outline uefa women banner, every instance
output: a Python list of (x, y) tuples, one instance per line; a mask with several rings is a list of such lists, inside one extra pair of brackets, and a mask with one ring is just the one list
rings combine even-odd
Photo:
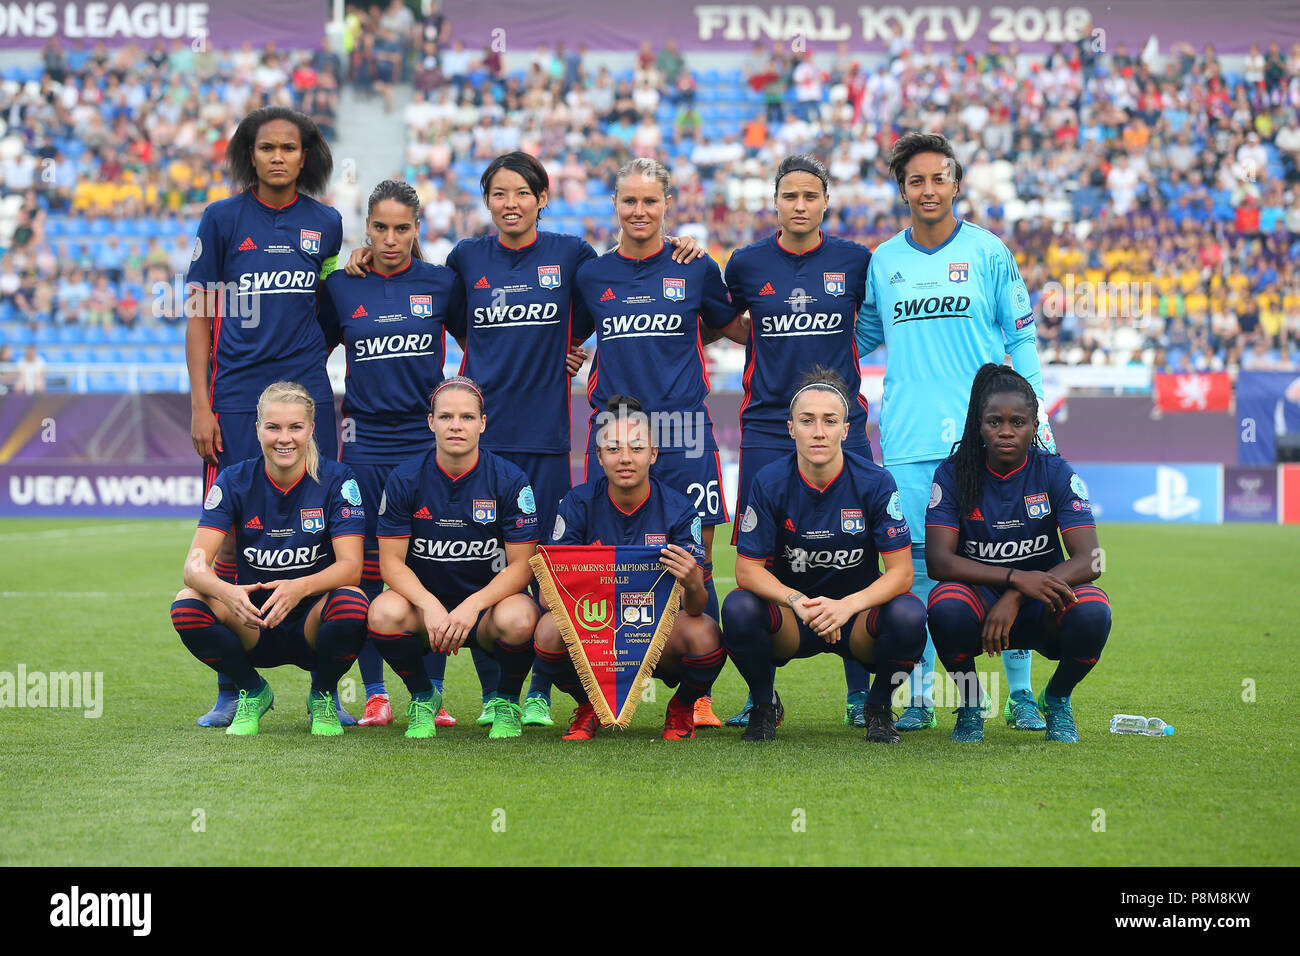
[(830, 52), (841, 42), (853, 51), (883, 51), (895, 37), (910, 45), (932, 44), (936, 49), (948, 49), (959, 42), (980, 53), (991, 43), (1018, 44), (1022, 51), (1045, 51), (1057, 44), (1087, 40), (1095, 53), (1106, 53), (1122, 42), (1136, 55), (1151, 37), (1157, 37), (1165, 53), (1171, 43), (1213, 44), (1220, 53), (1245, 53), (1251, 43), (1279, 42), (1283, 49), (1300, 38), (1300, 5), (1291, 0), (1128, 0), (1124, 2), (1029, 3), (964, 0), (960, 3), (702, 3), (683, 0), (614, 4), (596, 0), (495, 0), (491, 3), (450, 0), (444, 5), (454, 37), (473, 50), (492, 49), (526, 58), (539, 43), (585, 44), (593, 50), (636, 50), (648, 39), (657, 50), (665, 37), (674, 37), (682, 50), (750, 52), (755, 44), (797, 42), (804, 49)]

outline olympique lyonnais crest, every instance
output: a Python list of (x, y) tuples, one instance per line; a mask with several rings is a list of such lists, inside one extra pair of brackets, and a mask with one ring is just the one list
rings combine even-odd
[(541, 597), (552, 613), (597, 717), (604, 726), (628, 727), (648, 678), (653, 672), (674, 625), (684, 589), (660, 562), (658, 547), (571, 546), (542, 545), (530, 562), (540, 586)]
[(841, 516), (842, 532), (850, 534), (860, 533), (866, 530), (864, 515), (862, 509), (841, 509)]
[(956, 283), (960, 283), (968, 281), (969, 275), (969, 262), (954, 262), (949, 264), (949, 281)]
[(1047, 493), (1040, 493), (1026, 496), (1025, 495), (1024, 500), (1028, 514), (1031, 519), (1035, 519), (1042, 518), (1048, 515), (1050, 508), (1049, 497)]
[(544, 289), (555, 289), (560, 288), (562, 279), (559, 265), (538, 266), (538, 282), (540, 287)]
[(496, 520), (497, 510), (497, 503), (495, 499), (473, 499), (472, 516), (474, 521), (479, 523), (490, 524)]
[(312, 255), (319, 254), (321, 246), (321, 232), (303, 229), (300, 232), (300, 246), (302, 250)]
[(428, 318), (432, 316), (432, 295), (410, 295), (410, 312), (413, 317), (420, 318)]
[(670, 301), (683, 301), (685, 297), (685, 280), (680, 278), (663, 278), (663, 292), (664, 298)]
[(843, 295), (846, 290), (846, 277), (844, 273), (839, 273), (827, 272), (823, 274), (824, 278), (824, 287), (827, 294), (832, 295)]
[(325, 527), (325, 522), (323, 509), (318, 508), (316, 509), (300, 509), (301, 528), (304, 533), (317, 533), (323, 531)]

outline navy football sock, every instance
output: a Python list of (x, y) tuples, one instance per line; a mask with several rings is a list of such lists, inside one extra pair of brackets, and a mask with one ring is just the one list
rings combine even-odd
[(183, 599), (174, 602), (170, 608), (173, 626), (187, 648), (197, 659), (222, 675), (228, 675), (234, 686), (254, 694), (265, 684), (249, 660), (234, 631), (217, 621), (211, 609), (205, 602), (195, 599)]
[(1059, 664), (1045, 690), (1046, 694), (1053, 697), (1069, 697), (1075, 687), (1091, 670), (1096, 663), (1107, 641), (1111, 625), (1111, 611), (1106, 594), (1092, 584), (1074, 588), (1078, 600), (1066, 609), (1058, 623), (1061, 647)]
[(756, 703), (772, 703), (774, 699), (774, 675), (772, 641), (772, 633), (780, 624), (772, 604), (743, 589), (736, 589), (729, 593), (723, 602), (721, 616), (724, 647), (748, 685), (752, 700)]
[(385, 661), (403, 681), (411, 695), (418, 693), (427, 694), (433, 690), (433, 685), (428, 675), (423, 657), (442, 657), (428, 651), (427, 639), (408, 632), (377, 632), (372, 629), (367, 631), (367, 637), (374, 641)]
[(441, 694), (443, 687), (448, 658), (447, 654), (435, 651), (431, 651), (425, 656), (423, 665), (427, 676), (433, 685)]
[(539, 647), (535, 647), (536, 658), (534, 668), (542, 671), (550, 683), (561, 691), (571, 696), (580, 704), (588, 702), (587, 694), (566, 650), (554, 652), (547, 651)]
[(347, 589), (338, 589), (330, 593), (322, 610), (321, 621), (316, 640), (316, 666), (311, 673), (311, 690), (316, 693), (331, 693), (337, 702), (337, 685), (340, 678), (350, 669), (365, 641), (368, 600), (364, 595)]
[(894, 691), (907, 680), (924, 650), (926, 639), (926, 609), (919, 598), (909, 592), (895, 597), (880, 608), (876, 623), (879, 632), (876, 636), (873, 654), (875, 676), (867, 696), (867, 704), (878, 707), (889, 707)]
[(851, 656), (843, 658), (846, 688), (846, 695), (851, 696), (858, 693), (865, 693), (871, 684), (871, 672), (860, 662)]
[(383, 657), (373, 641), (366, 638), (358, 655), (358, 665), (365, 688), (366, 697), (386, 693), (383, 671)]
[(518, 703), (524, 679), (533, 665), (534, 657), (534, 643), (531, 639), (522, 644), (509, 644), (499, 641), (495, 645), (494, 653), (499, 670), (500, 678), (495, 691), (496, 696)]
[(975, 607), (979, 602), (964, 585), (941, 583), (932, 590), (928, 612), (928, 626), (937, 656), (958, 688), (958, 698), (963, 706), (979, 706), (981, 694), (975, 669), (975, 659), (982, 651), (981, 630), (983, 611)]
[[(497, 694), (502, 672), (497, 661), (479, 646), (476, 639), (471, 635), (469, 647), (479, 680), (483, 698), (487, 700)], [(518, 688), (514, 697), (518, 698)]]
[(687, 704), (693, 704), (698, 698), (711, 695), (711, 687), (725, 664), (725, 650), (721, 647), (705, 655), (683, 655), (680, 659), (680, 683), (675, 695)]

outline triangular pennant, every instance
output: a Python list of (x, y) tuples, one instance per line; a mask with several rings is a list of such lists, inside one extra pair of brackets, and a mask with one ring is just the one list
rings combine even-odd
[(658, 547), (556, 546), (541, 546), (530, 562), (539, 582), (541, 595), (552, 614), (598, 719), (606, 726), (627, 727), (672, 630), (684, 590), (660, 562)]

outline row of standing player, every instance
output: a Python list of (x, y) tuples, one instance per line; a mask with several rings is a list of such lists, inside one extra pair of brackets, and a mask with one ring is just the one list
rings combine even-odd
[[(360, 540), (370, 510), (348, 465), (320, 461), (313, 442), (314, 402), (301, 385), (275, 382), (258, 400), (258, 432), (263, 454), (222, 471), (207, 496), (172, 614), (175, 629), (197, 659), (235, 680), (240, 696), (228, 734), (255, 735), (275, 696), (257, 670), (291, 663), (313, 672), (308, 705), (313, 735), (341, 735), (336, 684), (369, 638), (409, 689), (407, 738), (434, 737), (441, 695), (426, 673), (425, 660), (471, 647), (499, 662), (501, 677), (493, 702), (492, 739), (522, 736), (522, 685), (531, 668), (579, 702), (565, 740), (590, 740), (600, 727), (553, 620), (524, 592), (540, 530), (533, 491), (521, 469), (478, 445), (487, 423), (482, 392), (471, 379), (455, 376), (434, 388), (427, 420), (435, 447), (392, 469), (377, 508), (383, 593), (370, 603), (360, 589)], [(548, 537), (554, 545), (661, 543), (660, 561), (684, 585), (683, 603), (653, 675), (678, 688), (665, 713), (664, 740), (694, 737), (696, 701), (709, 692), (724, 663), (724, 644), (757, 701), (743, 740), (773, 740), (783, 712), (772, 685), (772, 669), (793, 659), (833, 652), (875, 674), (866, 702), (868, 742), (899, 743), (889, 699), (913, 669), (926, 641), (927, 608), (911, 593), (910, 532), (893, 479), (883, 467), (844, 450), (849, 404), (844, 383), (832, 370), (816, 367), (799, 383), (786, 421), (795, 452), (760, 469), (740, 525), (736, 588), (721, 607), (704, 575), (702, 526), (691, 502), (650, 475), (658, 453), (649, 419), (635, 400), (615, 395), (597, 433), (597, 458), (604, 475), (566, 493)], [(1048, 740), (1077, 741), (1069, 697), (1100, 656), (1111, 625), (1107, 596), (1093, 585), (1097, 534), (1083, 484), (1063, 460), (1034, 447), (1037, 398), (1023, 376), (991, 363), (976, 375), (962, 440), (935, 474), (925, 530), (932, 570), (943, 582), (932, 595), (927, 615), (943, 660), (962, 693), (953, 740), (981, 741), (983, 726), (974, 660), (980, 653), (1031, 648), (1060, 662), (1042, 697)], [(240, 586), (218, 580), (210, 564), (226, 535), (237, 542)]]
[[(372, 244), (379, 240), (383, 282), (356, 287), (378, 298), (378, 314), (346, 296), (321, 314), (349, 349), (348, 424), (357, 431), (344, 444), (344, 459), (378, 472), (368, 484), (373, 495), (392, 464), (416, 447), (394, 448), (420, 428), (412, 406), (425, 392), (415, 381), (440, 376), (442, 328), (463, 334), (467, 370), (480, 380), (494, 408), (505, 407), (484, 443), (516, 459), (534, 481), (543, 510), (567, 487), (568, 380), (560, 370), (567, 354), (572, 362), (585, 318), (601, 343), (589, 390), (596, 402), (616, 389), (648, 398), (647, 407), (707, 417), (701, 343), (714, 328), (747, 345), (746, 400), (742, 415), (741, 508), (753, 476), (768, 459), (788, 452), (789, 440), (781, 435), (785, 401), (797, 372), (820, 360), (843, 372), (850, 394), (857, 395), (858, 376), (852, 317), (862, 308), (857, 339), (871, 341), (870, 305), (898, 279), (880, 280), (866, 248), (821, 235), (819, 226), (828, 198), (824, 169), (807, 157), (793, 157), (777, 173), (775, 196), (781, 231), (736, 254), (728, 265), (728, 292), (711, 260), (677, 265), (672, 276), (661, 236), (664, 211), (670, 201), (666, 172), (651, 162), (624, 171), (615, 204), (623, 230), (619, 249), (601, 258), (580, 239), (537, 231), (537, 218), (546, 201), (546, 172), (531, 156), (512, 154), (495, 161), (481, 183), (499, 235), (461, 243), (448, 262), (455, 275), (409, 258), (418, 204), (408, 186), (386, 182), (372, 197), (368, 227)], [(247, 118), (231, 145), (232, 180), (257, 186), (210, 208), (202, 226), (191, 281), (239, 280), (250, 268), (233, 257), (301, 251), (327, 261), (338, 217), (314, 230), (300, 229), (298, 247), (292, 245), (294, 226), (327, 208), (298, 195), (292, 177), (312, 165), (315, 179), (328, 154), (313, 127), (295, 115), (262, 111)], [(952, 219), (952, 202), (960, 183), (960, 170), (945, 140), (908, 134), (895, 149), (895, 169), (903, 196), (916, 193), (907, 245), (929, 255), (952, 243), (959, 231), (995, 252), (984, 257), (1003, 264), (991, 323), (999, 359), (1006, 324), (998, 293), (1023, 284), (1005, 247), (987, 232)], [(209, 309), (213, 320), (211, 380), (201, 373), (194, 395), (212, 395), (212, 409), (233, 419), (248, 413), (238, 404), (239, 376), (250, 357), (266, 359), (268, 335), (224, 336), (230, 357), (223, 367), (221, 320)], [(725, 520), (710, 425), (706, 439), (713, 461), (674, 476), (710, 526)], [(217, 428), (214, 415), (198, 407), (195, 416), (195, 446), (211, 464), (221, 454), (220, 435), (255, 433), (248, 419)], [(907, 376), (894, 374), (907, 340), (896, 341), (900, 326), (885, 323), (879, 335), (891, 346), (881, 438), (890, 462), (890, 397), (907, 390)], [(1033, 330), (1018, 319), (1006, 342), (1013, 359), (1033, 354)], [(866, 675), (849, 665), (849, 716), (861, 724)], [(849, 448), (866, 450), (865, 408), (857, 401), (851, 410)], [(636, 323), (676, 310), (692, 318), (678, 329), (636, 328)], [(250, 232), (268, 225), (291, 241), (263, 249)], [(311, 335), (277, 313), (276, 330), (291, 342)], [(377, 323), (385, 318), (406, 330), (423, 318), (431, 331), (392, 334)], [(368, 400), (361, 367), (382, 360), (376, 383)], [(276, 376), (305, 378), (322, 406), (318, 369)], [(459, 292), (466, 298), (440, 324), (435, 313)], [(191, 323), (192, 339), (203, 347), (207, 328), (203, 315)], [(660, 475), (690, 460), (669, 448)], [(229, 697), (202, 721), (216, 723), (233, 708)], [(377, 562), (370, 555), (365, 572), (369, 590), (378, 585)], [(397, 363), (408, 365), (406, 389), (384, 389), (398, 380)], [(919, 712), (933, 722), (932, 710), (910, 707), (900, 727)], [(324, 289), (354, 293), (339, 277)], [(545, 687), (534, 684), (529, 700), (544, 702)], [(367, 703), (382, 713), (384, 699), (376, 692)], [(192, 342), (190, 367), (204, 368)], [(373, 447), (361, 439), (368, 415)], [(1031, 700), (1012, 678), (1013, 697)], [(577, 267), (597, 258), (598, 262), (580, 276)], [(286, 297), (267, 300), (277, 307), (293, 301)], [(275, 372), (264, 360), (255, 363), (262, 372)], [(993, 349), (966, 349), (977, 358)], [(248, 163), (239, 165), (240, 150), (248, 150)], [(397, 428), (390, 414), (407, 415)], [(302, 202), (301, 216), (285, 213)], [(1034, 357), (1028, 377), (1039, 378)], [(953, 365), (972, 364), (965, 353)], [(328, 445), (331, 428), (318, 432)], [(542, 705), (538, 722), (550, 722)], [(971, 375), (958, 367), (954, 380)], [(371, 326), (347, 330), (369, 318)]]

